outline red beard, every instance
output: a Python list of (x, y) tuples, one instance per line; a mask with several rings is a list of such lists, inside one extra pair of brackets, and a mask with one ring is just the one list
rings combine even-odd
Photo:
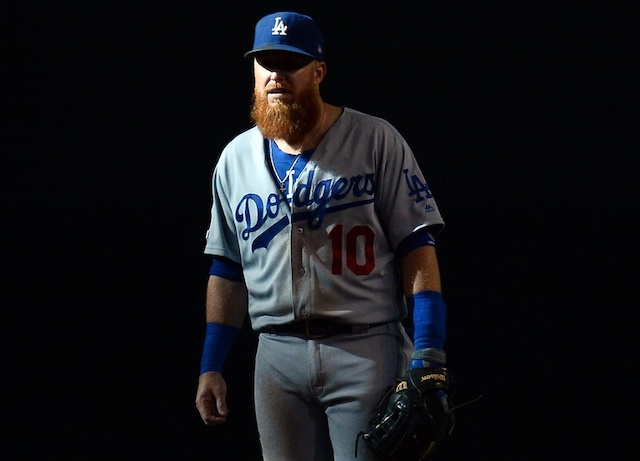
[(266, 93), (256, 89), (253, 95), (251, 114), (252, 121), (258, 126), (264, 137), (271, 139), (283, 139), (291, 145), (300, 144), (303, 140), (306, 134), (316, 127), (320, 117), (322, 108), (321, 102), (313, 88), (307, 88), (300, 93), (299, 97), (291, 104), (279, 102), (273, 108), (268, 105)]

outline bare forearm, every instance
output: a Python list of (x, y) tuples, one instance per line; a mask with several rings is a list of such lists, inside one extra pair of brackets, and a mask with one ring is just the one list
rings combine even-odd
[(405, 296), (410, 296), (413, 294), (424, 291), (432, 291), (441, 292), (441, 284), (440, 273), (435, 248), (432, 246), (423, 246), (413, 250), (404, 257), (402, 261), (403, 283), (403, 288)]
[(244, 283), (231, 280), (216, 276), (210, 276), (207, 287), (206, 304), (206, 321), (234, 326), (238, 328), (242, 326), (247, 312), (248, 298), (247, 291)]

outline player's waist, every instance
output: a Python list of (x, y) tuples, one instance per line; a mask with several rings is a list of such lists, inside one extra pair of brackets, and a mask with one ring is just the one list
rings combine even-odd
[(325, 319), (307, 319), (309, 320), (299, 321), (277, 325), (269, 325), (259, 329), (260, 333), (297, 336), (309, 339), (321, 339), (337, 335), (354, 335), (367, 333), (372, 329), (387, 324), (388, 322), (365, 324), (353, 324), (341, 323)]

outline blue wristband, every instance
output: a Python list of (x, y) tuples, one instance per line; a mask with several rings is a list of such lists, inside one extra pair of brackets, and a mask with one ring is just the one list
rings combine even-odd
[(222, 371), (223, 366), (229, 352), (239, 332), (239, 328), (229, 325), (210, 322), (207, 325), (202, 355), (200, 374), (210, 371)]
[[(407, 298), (407, 306), (410, 314), (413, 320), (413, 325), (414, 329), (413, 333), (414, 349), (417, 351), (430, 349), (439, 351), (443, 350), (446, 334), (446, 305), (440, 292), (432, 291), (421, 291)], [(425, 365), (426, 361), (414, 358), (411, 364), (411, 368), (417, 368)]]
[(432, 347), (439, 349), (443, 349), (445, 339), (446, 319), (446, 307), (441, 293), (433, 291), (423, 291), (414, 294), (406, 300), (410, 312), (413, 312), (414, 336), (414, 345), (415, 349), (423, 349)]

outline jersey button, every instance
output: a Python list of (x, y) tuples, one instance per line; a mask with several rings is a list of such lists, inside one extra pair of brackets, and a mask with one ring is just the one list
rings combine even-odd
[(298, 271), (299, 275), (304, 275), (306, 271), (305, 270), (304, 268), (299, 268)]
[(299, 234), (302, 234), (304, 232), (303, 228), (299, 227), (297, 230), (298, 235)]

